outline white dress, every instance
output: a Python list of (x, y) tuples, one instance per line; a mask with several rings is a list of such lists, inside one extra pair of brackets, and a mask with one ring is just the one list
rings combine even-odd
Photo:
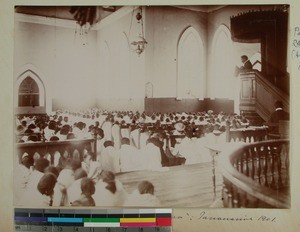
[(117, 152), (115, 148), (111, 146), (109, 146), (103, 149), (101, 154), (99, 160), (100, 161), (102, 170), (109, 171), (116, 173), (120, 172), (120, 161), (119, 152)]
[(95, 193), (93, 196), (95, 202), (95, 206), (105, 206), (109, 207), (116, 206), (121, 206), (123, 205), (126, 198), (127, 198), (127, 194), (123, 187), (122, 183), (117, 180), (115, 180), (116, 187), (116, 191), (117, 192), (113, 193), (107, 189), (106, 190), (107, 183), (106, 183), (101, 180), (100, 180), (96, 183), (95, 188)]
[(152, 143), (148, 143), (142, 151), (141, 149), (143, 163), (144, 168), (148, 170), (158, 171), (162, 169), (161, 160), (161, 155), (159, 147), (158, 147)]
[(102, 129), (104, 133), (104, 140), (107, 141), (111, 141), (112, 139), (112, 123), (108, 121), (105, 121), (102, 126)]
[(81, 178), (77, 180), (76, 180), (67, 188), (68, 204), (67, 206), (70, 206), (72, 202), (80, 198), (82, 190), (81, 189), (81, 184), (82, 178)]
[(27, 185), (31, 174), (31, 170), (27, 168), (23, 165), (21, 164), (17, 164), (16, 168), (15, 166), (14, 183), (14, 204), (17, 205), (21, 205), (21, 200), (22, 196), (26, 190)]
[(63, 207), (64, 206), (68, 205), (68, 198), (66, 193), (64, 200), (62, 202), (63, 195), (62, 190), (64, 189), (68, 189), (69, 186), (75, 181), (74, 174), (73, 170), (69, 169), (63, 169), (60, 173), (57, 179), (57, 182), (54, 188), (53, 202), (53, 206), (61, 206), (61, 203), (63, 203)]
[(123, 144), (120, 149), (119, 151), (120, 163), (120, 171), (122, 172), (126, 172), (138, 170), (140, 169), (140, 164), (139, 159), (140, 161), (140, 155), (137, 149), (131, 145)]
[(112, 136), (114, 144), (114, 146), (116, 149), (120, 149), (121, 143), (121, 130), (119, 125), (118, 124), (114, 124), (112, 127)]

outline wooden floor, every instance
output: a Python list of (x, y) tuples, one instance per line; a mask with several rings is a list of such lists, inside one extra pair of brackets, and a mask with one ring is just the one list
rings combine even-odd
[[(184, 165), (172, 167), (165, 171), (160, 172), (158, 171), (140, 171), (117, 174), (116, 178), (122, 182), (126, 190), (130, 193), (137, 188), (138, 183), (143, 180), (147, 180), (153, 183), (155, 190), (155, 194), (159, 199), (161, 201), (162, 207), (196, 207), (207, 208), (214, 202), (214, 196), (212, 176), (212, 164), (210, 161), (209, 163), (205, 163), (189, 165)], [(217, 167), (216, 172), (216, 185), (217, 199), (221, 199), (222, 181), (222, 177)]]

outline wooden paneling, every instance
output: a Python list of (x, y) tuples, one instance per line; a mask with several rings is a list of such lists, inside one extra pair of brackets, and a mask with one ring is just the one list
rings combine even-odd
[(283, 102), (284, 108), (287, 111), (289, 111), (289, 96), (281, 90), (275, 86), (263, 77), (259, 72), (255, 72), (256, 90), (256, 111), (263, 119), (267, 121), (274, 110), (274, 104), (276, 100), (279, 100)]
[(33, 106), (29, 106), (25, 107), (16, 107), (15, 110), (15, 114), (18, 115), (22, 115), (39, 114), (45, 114), (46, 112), (46, 108), (43, 106), (39, 106), (31, 107)]
[(232, 113), (234, 110), (234, 104), (233, 100), (225, 99), (211, 99), (205, 98), (204, 100), (192, 99), (184, 99), (178, 100), (175, 98), (145, 98), (145, 111), (150, 113), (153, 112), (160, 112), (164, 113), (173, 112), (200, 112), (210, 110), (212, 110), (217, 113), (221, 111), (228, 113)]

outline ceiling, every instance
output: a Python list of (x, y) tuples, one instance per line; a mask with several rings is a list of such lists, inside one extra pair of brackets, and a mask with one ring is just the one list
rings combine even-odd
[[(73, 14), (70, 13), (70, 10), (71, 6), (16, 6), (15, 8), (15, 12), (18, 13), (33, 15), (49, 17), (70, 20), (74, 20)], [(172, 7), (175, 7), (194, 11), (201, 12), (210, 12), (218, 10), (226, 6), (222, 5), (187, 5), (185, 6), (175, 5)], [(121, 8), (123, 6), (97, 6), (97, 21), (99, 21), (104, 18)]]
[[(53, 18), (69, 20), (74, 20), (74, 16), (70, 12), (71, 6), (16, 6), (15, 8), (15, 12), (24, 14), (42, 16)], [(104, 18), (121, 8), (120, 6), (113, 7), (111, 6), (97, 6), (97, 20), (95, 21), (99, 21)]]

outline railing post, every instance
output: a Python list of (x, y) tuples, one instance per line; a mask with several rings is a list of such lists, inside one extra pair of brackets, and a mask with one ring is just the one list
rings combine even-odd
[(290, 208), (289, 183), (289, 170), (288, 153), (289, 141), (282, 139), (283, 140), (258, 142), (257, 143), (244, 145), (239, 148), (232, 153), (222, 157), (222, 163), (221, 161), (224, 182), (222, 194), (224, 207), (246, 207), (251, 208), (264, 207), (286, 208)]

